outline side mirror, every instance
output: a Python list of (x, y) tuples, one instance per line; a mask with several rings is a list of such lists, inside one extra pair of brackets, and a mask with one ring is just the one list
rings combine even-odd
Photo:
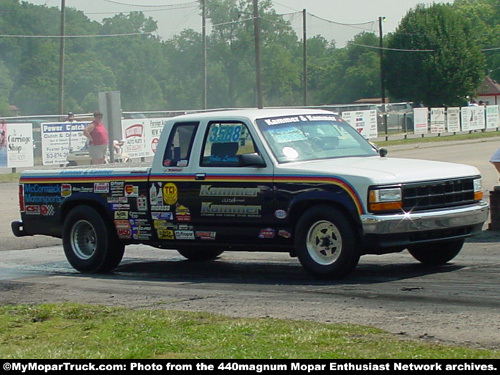
[(380, 156), (383, 157), (384, 157), (388, 154), (388, 150), (384, 148), (380, 148), (378, 151)]
[(262, 168), (266, 167), (266, 164), (262, 156), (256, 153), (252, 153), (250, 154), (246, 154), (238, 155), (239, 161), (239, 166), (242, 167), (251, 167)]

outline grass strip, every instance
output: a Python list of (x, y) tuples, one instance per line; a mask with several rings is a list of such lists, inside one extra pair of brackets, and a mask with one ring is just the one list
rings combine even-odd
[(137, 310), (97, 305), (65, 304), (42, 304), (38, 305), (6, 305), (0, 307), (0, 358), (9, 359), (241, 359), (354, 359), (483, 359), (500, 358), (500, 351), (451, 346), (399, 338), (385, 331), (368, 326), (330, 324), (265, 318), (236, 319), (210, 313), (186, 312), (162, 310)]

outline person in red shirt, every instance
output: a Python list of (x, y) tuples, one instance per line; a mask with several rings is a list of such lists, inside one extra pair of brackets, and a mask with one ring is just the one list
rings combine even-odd
[(92, 160), (91, 163), (94, 164), (106, 164), (106, 155), (108, 144), (108, 133), (102, 121), (103, 116), (101, 112), (97, 111), (94, 114), (94, 120), (84, 129), (83, 134), (88, 138), (89, 142), (88, 148), (90, 156)]

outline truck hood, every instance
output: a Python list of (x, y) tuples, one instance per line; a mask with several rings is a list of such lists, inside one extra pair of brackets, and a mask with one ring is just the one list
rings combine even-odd
[(280, 164), (278, 168), (284, 173), (291, 173), (328, 175), (345, 178), (347, 177), (367, 179), (370, 184), (380, 184), (401, 183), (455, 178), (480, 175), (478, 169), (472, 166), (461, 164), (414, 159), (394, 158), (374, 156), (375, 157), (357, 157), (310, 161), (284, 164)]

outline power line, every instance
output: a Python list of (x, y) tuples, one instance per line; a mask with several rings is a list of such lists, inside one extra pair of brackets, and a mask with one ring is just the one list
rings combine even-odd
[[(147, 32), (143, 33), (135, 33), (113, 34), (105, 34), (83, 35), (64, 35), (63, 38), (81, 38), (104, 37), (119, 37), (126, 36), (147, 35), (151, 35), (152, 33)], [(61, 38), (61, 35), (13, 35), (3, 34), (5, 35), (0, 35), (0, 37), (7, 38)]]
[(429, 50), (425, 49), (421, 50), (407, 49), (402, 49), (383, 47), (366, 45), (362, 44), (355, 43), (353, 42), (349, 42), (349, 44), (362, 47), (374, 49), (379, 50), (398, 51), (401, 52), (435, 52), (435, 50)]
[(195, 1), (193, 1), (188, 3), (168, 4), (150, 5), (140, 4), (136, 4), (124, 3), (116, 1), (110, 0), (105, 0), (103, 1), (107, 2), (120, 5), (130, 6), (139, 7), (150, 8), (169, 7), (184, 6), (189, 4), (190, 5), (196, 5), (199, 3)]

